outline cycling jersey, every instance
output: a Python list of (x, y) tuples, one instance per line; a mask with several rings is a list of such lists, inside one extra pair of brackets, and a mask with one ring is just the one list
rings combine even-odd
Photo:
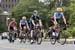
[(61, 27), (64, 23), (62, 17), (64, 17), (64, 14), (62, 13), (55, 12), (54, 15), (55, 18), (56, 16), (56, 20)]
[(65, 14), (61, 13), (55, 12), (54, 15), (55, 18), (56, 16), (56, 19), (62, 18), (64, 15)]
[(27, 24), (28, 24), (27, 20), (20, 20), (20, 23), (22, 28), (20, 28), (23, 32), (24, 29), (24, 25), (27, 29)]
[(33, 20), (34, 20), (35, 23), (39, 22), (40, 18), (38, 14), (37, 16), (32, 15), (30, 19)]
[(9, 24), (9, 26), (13, 26), (12, 27), (16, 26), (17, 23), (15, 21), (11, 21)]
[(14, 31), (14, 27), (18, 24), (14, 21), (11, 21), (9, 24), (9, 31)]
[(27, 21), (28, 20), (20, 20), (20, 24), (23, 25), (29, 24), (27, 22)]
[(33, 19), (35, 24), (39, 23), (40, 18), (38, 14), (37, 16), (32, 15), (30, 19), (30, 29), (33, 30), (34, 29), (34, 25), (33, 25), (32, 21)]

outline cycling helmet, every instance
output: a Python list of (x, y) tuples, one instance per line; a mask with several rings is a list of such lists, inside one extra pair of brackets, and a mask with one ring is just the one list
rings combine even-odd
[(26, 19), (25, 15), (24, 17), (23, 15), (22, 19)]
[(34, 10), (33, 13), (38, 13), (38, 11), (36, 10)]
[(63, 11), (61, 7), (59, 7), (55, 10), (59, 12), (60, 10), (62, 12)]

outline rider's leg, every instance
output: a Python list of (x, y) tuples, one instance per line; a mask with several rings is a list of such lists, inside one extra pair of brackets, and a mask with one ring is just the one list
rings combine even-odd
[(20, 30), (19, 36), (20, 38), (22, 34), (22, 30)]
[(31, 35), (31, 42), (33, 42), (33, 30), (31, 30), (30, 35), (31, 33), (30, 37)]
[(31, 38), (33, 38), (33, 30), (31, 30)]
[(34, 27), (32, 23), (30, 29), (31, 30), (30, 33), (31, 40), (33, 37), (33, 33)]

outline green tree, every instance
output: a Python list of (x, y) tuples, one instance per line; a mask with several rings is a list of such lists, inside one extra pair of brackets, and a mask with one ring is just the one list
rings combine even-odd
[(13, 8), (11, 15), (13, 17), (15, 17), (18, 22), (19, 22), (19, 21), (24, 14), (28, 19), (29, 19), (32, 14), (34, 10), (38, 10), (41, 17), (43, 21), (44, 23), (45, 21), (44, 26), (47, 20), (48, 12), (49, 11), (47, 6), (45, 5), (43, 4), (45, 3), (40, 2), (37, 0), (30, 0), (32, 1), (28, 0), (21, 0), (17, 6)]
[[(70, 0), (70, 6), (67, 8), (69, 8), (71, 12), (70, 11), (70, 16), (69, 21), (72, 27), (75, 26), (75, 0)], [(68, 10), (68, 12), (69, 12), (69, 11)]]
[[(19, 22), (19, 21), (24, 14), (28, 19), (29, 19), (32, 14), (33, 10), (35, 10), (35, 9), (39, 11), (39, 13), (42, 18), (43, 22), (45, 26), (48, 26), (48, 20), (51, 15), (52, 17), (56, 9), (55, 5), (56, 6), (55, 2), (56, 4), (57, 1), (56, 0), (52, 1), (54, 0), (48, 0), (43, 3), (44, 2), (40, 2), (37, 0), (30, 0), (32, 1), (28, 0), (21, 0), (17, 6), (13, 8), (11, 15), (12, 13), (12, 17), (15, 17), (18, 22)], [(75, 9), (74, 11), (75, 7), (75, 0), (67, 0), (69, 1), (65, 0), (61, 0), (63, 4), (62, 6), (64, 14), (65, 14), (65, 18), (66, 17), (68, 22), (73, 26), (74, 26), (74, 24), (75, 18), (74, 20), (75, 13)], [(47, 3), (48, 3), (49, 4), (44, 4)], [(49, 2), (47, 2), (47, 1), (48, 1)], [(45, 23), (46, 23), (46, 24), (45, 25)]]

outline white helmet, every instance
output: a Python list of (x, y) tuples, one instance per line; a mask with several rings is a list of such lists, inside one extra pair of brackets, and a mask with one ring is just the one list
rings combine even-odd
[(26, 19), (25, 15), (24, 17), (23, 15), (22, 19)]
[(59, 7), (55, 10), (59, 12), (60, 10), (62, 12), (63, 11), (61, 7)]

